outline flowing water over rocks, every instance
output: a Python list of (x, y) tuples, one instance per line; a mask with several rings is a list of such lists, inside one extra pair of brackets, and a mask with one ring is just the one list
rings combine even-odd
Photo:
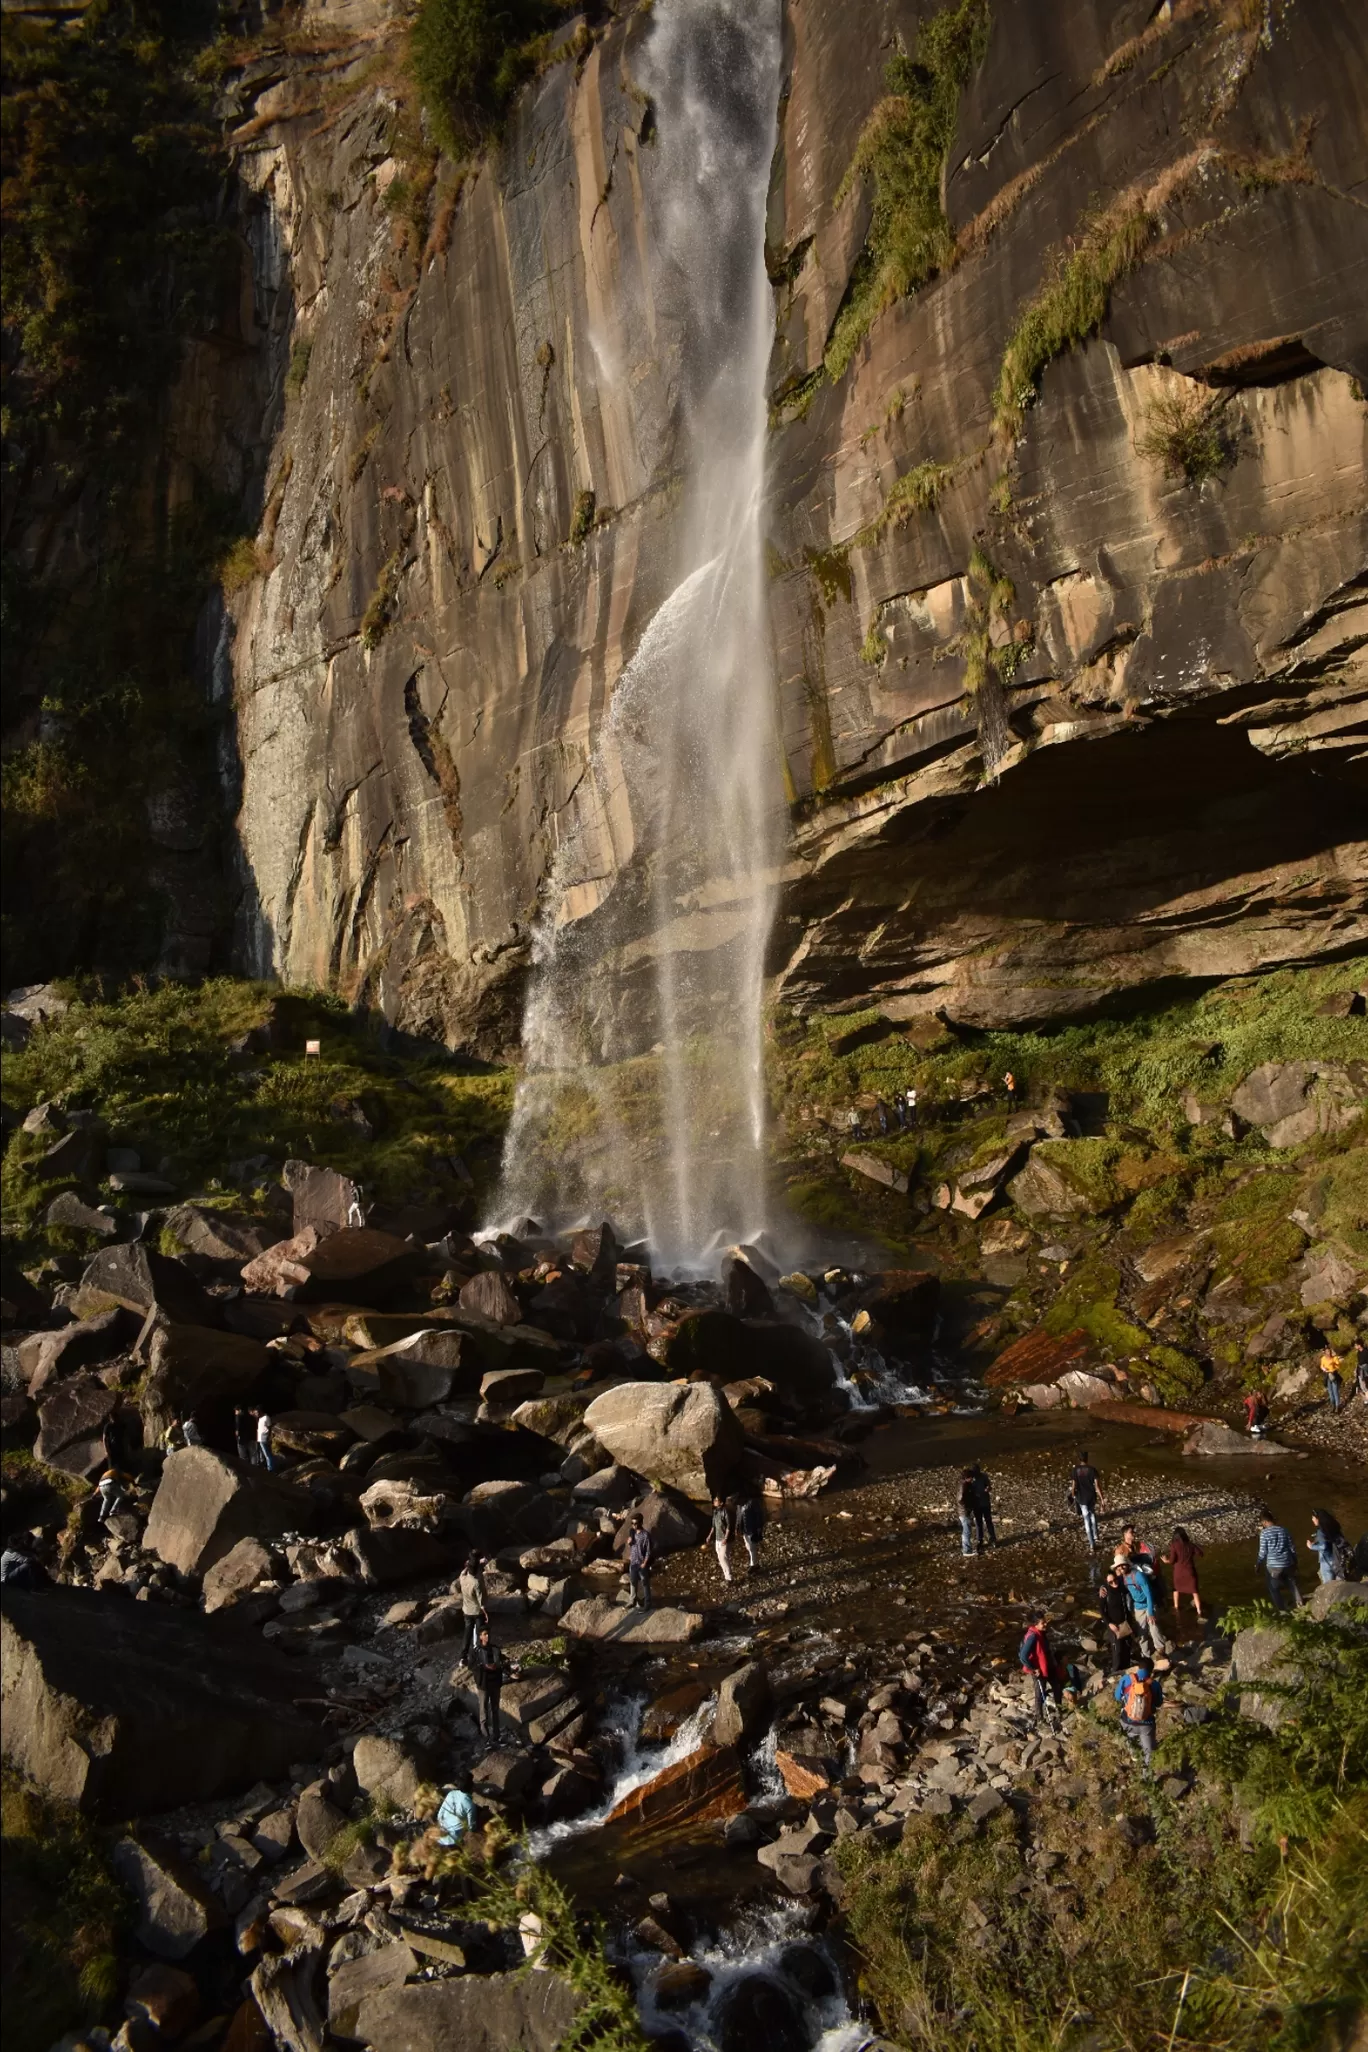
[[(683, 417), (685, 457), (676, 582), (616, 682), (596, 750), (564, 816), (537, 936), (522, 1039), (527, 1063), (506, 1147), (502, 1212), (564, 1222), (609, 1208), (670, 1267), (714, 1261), (721, 1246), (762, 1230), (766, 1215), (761, 1027), (762, 978), (784, 836), (762, 554), (766, 387), (774, 304), (765, 266), (765, 215), (779, 86), (780, 28), (778, 0), (677, 0), (658, 9), (642, 53), (640, 83), (654, 107), (656, 142), (645, 182), (656, 225), (650, 307)], [(657, 1059), (637, 1085), (650, 1099), (645, 1140), (622, 1118), (623, 1059), (653, 1052)]]

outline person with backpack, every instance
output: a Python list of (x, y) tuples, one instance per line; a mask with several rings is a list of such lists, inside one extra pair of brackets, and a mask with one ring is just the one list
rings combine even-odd
[(1295, 1545), (1287, 1528), (1278, 1524), (1270, 1510), (1265, 1507), (1260, 1514), (1261, 1531), (1256, 1564), (1265, 1569), (1271, 1602), (1276, 1610), (1301, 1608), (1302, 1597), (1297, 1583)]
[(738, 1516), (738, 1529), (746, 1548), (749, 1566), (753, 1571), (760, 1567), (760, 1551), (764, 1535), (766, 1521), (764, 1504), (760, 1494), (756, 1492), (747, 1496), (740, 1505)]
[(1049, 1695), (1053, 1696), (1056, 1711), (1062, 1707), (1063, 1671), (1050, 1641), (1048, 1629), (1048, 1612), (1039, 1609), (1031, 1618), (1019, 1648), (1018, 1657), (1020, 1666), (1032, 1679), (1035, 1697), (1035, 1716), (1038, 1723), (1045, 1716)]
[(1315, 1509), (1311, 1514), (1314, 1531), (1307, 1543), (1308, 1549), (1318, 1555), (1318, 1573), (1321, 1583), (1345, 1579), (1350, 1559), (1350, 1547), (1337, 1518), (1328, 1509)]
[(1163, 1700), (1162, 1686), (1148, 1661), (1142, 1659), (1133, 1664), (1116, 1682), (1113, 1692), (1114, 1698), (1121, 1707), (1121, 1729), (1128, 1742), (1138, 1747), (1142, 1756), (1144, 1774), (1149, 1778), (1156, 1741), (1155, 1715)]
[(1098, 1544), (1098, 1511), (1104, 1508), (1098, 1471), (1091, 1463), (1088, 1451), (1084, 1449), (1072, 1471), (1068, 1500), (1081, 1519), (1089, 1552), (1095, 1552)]
[(632, 1607), (650, 1607), (650, 1591), (649, 1580), (652, 1561), (652, 1545), (651, 1536), (644, 1526), (644, 1516), (640, 1512), (633, 1514), (627, 1548), (627, 1567)]

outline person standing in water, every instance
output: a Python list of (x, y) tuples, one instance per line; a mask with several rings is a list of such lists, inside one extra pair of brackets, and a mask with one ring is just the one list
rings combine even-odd
[(1308, 1549), (1318, 1556), (1318, 1576), (1321, 1583), (1344, 1579), (1349, 1562), (1350, 1548), (1337, 1518), (1327, 1509), (1316, 1509), (1311, 1512), (1313, 1531), (1312, 1535), (1306, 1542)]
[(1098, 1511), (1103, 1508), (1098, 1470), (1091, 1464), (1089, 1453), (1085, 1448), (1072, 1471), (1069, 1494), (1070, 1499), (1082, 1522), (1089, 1553), (1096, 1551), (1098, 1543)]
[(1161, 1558), (1170, 1569), (1175, 1616), (1180, 1611), (1182, 1595), (1190, 1595), (1197, 1618), (1203, 1619), (1197, 1564), (1203, 1550), (1182, 1527), (1175, 1527), (1168, 1549)]

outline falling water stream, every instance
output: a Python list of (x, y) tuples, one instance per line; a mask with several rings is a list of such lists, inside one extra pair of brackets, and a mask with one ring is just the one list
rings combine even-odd
[(764, 963), (783, 842), (783, 813), (762, 547), (768, 366), (775, 313), (764, 261), (766, 202), (775, 141), (781, 46), (780, 0), (659, 0), (635, 69), (656, 111), (656, 144), (641, 160), (651, 246), (648, 281), (663, 358), (677, 395), (683, 494), (674, 533), (674, 583), (619, 677), (554, 859), (536, 930), (523, 1036), (526, 1065), (506, 1145), (500, 1211), (561, 1226), (598, 1213), (646, 1237), (662, 1267), (706, 1270), (724, 1245), (762, 1232), (766, 1214), (761, 1026)]

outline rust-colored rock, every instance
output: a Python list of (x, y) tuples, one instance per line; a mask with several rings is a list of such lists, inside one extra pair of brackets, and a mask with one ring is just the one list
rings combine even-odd
[(830, 1763), (814, 1756), (795, 1755), (779, 1747), (776, 1751), (776, 1764), (788, 1794), (801, 1800), (808, 1800), (828, 1790), (831, 1786)]
[(731, 1747), (704, 1746), (668, 1767), (628, 1795), (610, 1813), (606, 1823), (627, 1825), (637, 1830), (663, 1833), (685, 1830), (703, 1823), (723, 1821), (746, 1808), (747, 1799), (739, 1754)]
[(1069, 1370), (1080, 1366), (1091, 1357), (1093, 1349), (1089, 1336), (1079, 1328), (1060, 1336), (1052, 1335), (1039, 1327), (1014, 1342), (998, 1355), (987, 1371), (984, 1379), (989, 1386), (1031, 1385), (1051, 1385)]

